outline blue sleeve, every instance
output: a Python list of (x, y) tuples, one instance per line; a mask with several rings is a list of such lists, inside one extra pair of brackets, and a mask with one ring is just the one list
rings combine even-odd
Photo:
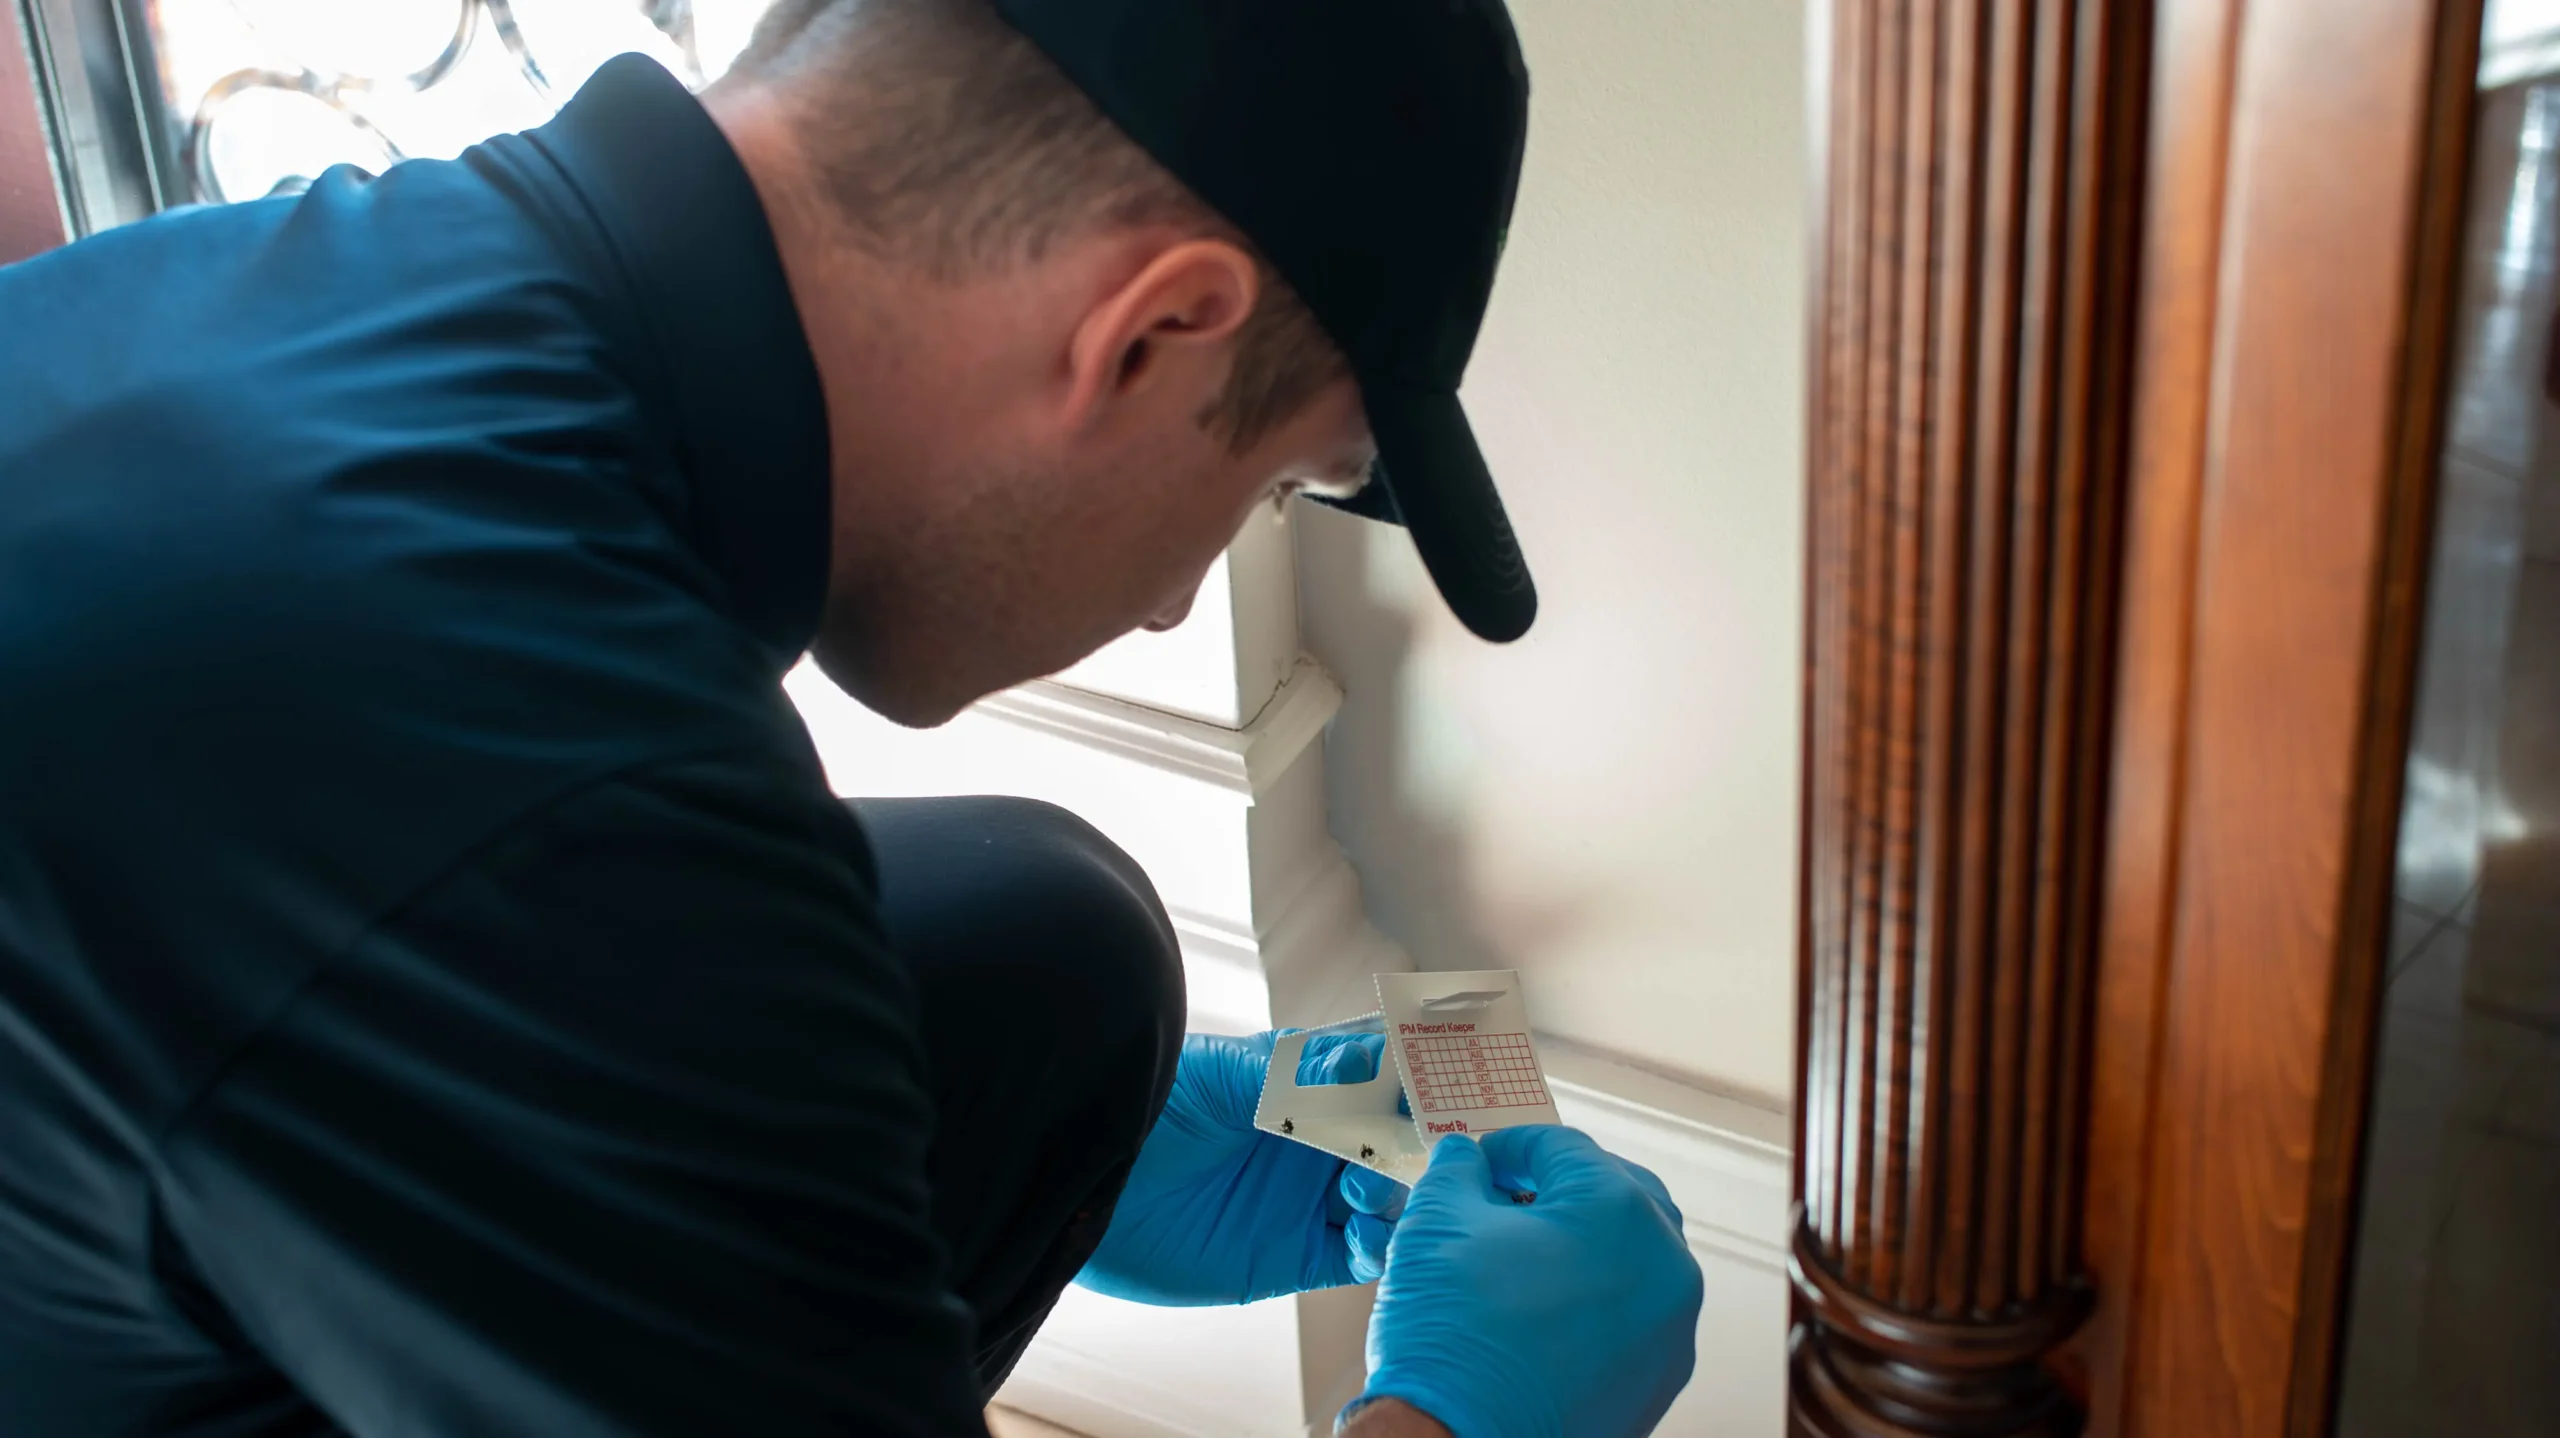
[(924, 1174), (932, 1121), (906, 975), (884, 949), (860, 833), (839, 805), (773, 757), (747, 753), (659, 767), (574, 793), (486, 845), (321, 972), (197, 1099), (166, 1136), (158, 1201), (176, 1253), (251, 1342), (338, 1423), (357, 1433), (418, 1435), (973, 1434), (984, 1432), (968, 1354), (970, 1318), (946, 1285)]

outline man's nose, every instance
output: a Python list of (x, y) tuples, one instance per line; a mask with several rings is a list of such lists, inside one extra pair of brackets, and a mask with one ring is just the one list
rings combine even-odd
[(1199, 583), (1195, 582), (1176, 600), (1158, 611), (1143, 626), (1146, 631), (1154, 633), (1168, 632), (1182, 624), (1194, 606), (1199, 589)]

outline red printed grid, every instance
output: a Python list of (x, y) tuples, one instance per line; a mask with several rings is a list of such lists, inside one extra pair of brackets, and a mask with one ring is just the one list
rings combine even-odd
[(1412, 1098), (1423, 1112), (1540, 1106), (1550, 1103), (1525, 1033), (1403, 1038), (1407, 1069), (1413, 1085)]

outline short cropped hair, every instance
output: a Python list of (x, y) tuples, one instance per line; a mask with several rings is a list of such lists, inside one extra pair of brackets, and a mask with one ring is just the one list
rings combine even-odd
[(749, 81), (789, 81), (805, 96), (825, 95), (823, 109), (804, 101), (792, 117), (838, 211), (857, 236), (880, 253), (944, 279), (964, 278), (1035, 260), (1061, 239), (1121, 226), (1169, 225), (1227, 239), (1254, 254), (1262, 281), (1257, 305), (1240, 330), (1233, 373), (1201, 422), (1239, 453), (1294, 417), (1349, 368), (1344, 355), (1283, 277), (1242, 235), (1120, 130), (1052, 62), (981, 0), (782, 0), (764, 16), (731, 72)]

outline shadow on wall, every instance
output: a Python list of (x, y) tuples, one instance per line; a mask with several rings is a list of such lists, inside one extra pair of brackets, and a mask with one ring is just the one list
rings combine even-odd
[[(1456, 808), (1455, 780), (1480, 784), (1464, 734), (1421, 710), (1412, 660), (1422, 605), (1440, 605), (1401, 531), (1303, 504), (1296, 514), (1300, 592), (1325, 594), (1321, 650), (1347, 695), (1326, 747), (1328, 807), (1336, 816), (1354, 816), (1361, 842), (1345, 847), (1362, 880), (1373, 920), (1425, 970), (1517, 969), (1531, 956), (1550, 950), (1585, 921), (1584, 907), (1486, 892), (1474, 839)], [(1371, 872), (1380, 865), (1393, 866), (1392, 877)]]
[(1804, 10), (1797, 0), (1510, 0), (1533, 75), (1531, 136), (1508, 252), (1462, 394), (1547, 603), (1534, 631), (1516, 646), (1484, 646), (1446, 614), (1404, 535), (1304, 505), (1296, 522), (1302, 643), (1343, 682), (1348, 701), (1327, 742), (1329, 826), (1361, 874), (1372, 917), (1426, 968), (1518, 967), (1546, 1031), (1769, 1108), (1783, 1105), (1792, 1083), (1795, 869), (1801, 664), (1805, 169)]

